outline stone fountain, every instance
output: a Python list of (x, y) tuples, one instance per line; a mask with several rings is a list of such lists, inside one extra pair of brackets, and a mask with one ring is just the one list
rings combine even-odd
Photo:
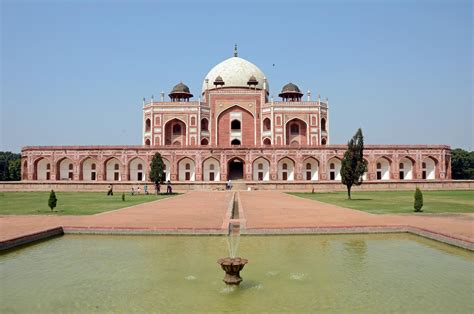
[(225, 276), (223, 280), (226, 284), (231, 285), (239, 285), (242, 280), (240, 276), (240, 272), (248, 262), (248, 260), (243, 258), (237, 257), (231, 258), (230, 256), (225, 258), (221, 258), (217, 261), (225, 272)]

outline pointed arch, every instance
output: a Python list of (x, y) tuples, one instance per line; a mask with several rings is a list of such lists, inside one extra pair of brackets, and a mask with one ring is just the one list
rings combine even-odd
[(391, 169), (392, 161), (389, 157), (385, 156), (382, 156), (377, 159), (375, 163), (376, 175), (376, 180), (390, 180), (391, 178)]
[(33, 163), (34, 168), (33, 175), (33, 180), (42, 180), (40, 181), (47, 180), (51, 180), (52, 163), (50, 159), (46, 157), (41, 157), (36, 159)]
[(220, 181), (220, 162), (214, 157), (209, 157), (204, 160), (202, 164), (203, 176), (203, 181)]
[(104, 177), (106, 181), (121, 181), (122, 168), (122, 164), (118, 158), (114, 157), (109, 157), (104, 161), (103, 165), (104, 173)]
[(263, 132), (267, 132), (271, 131), (271, 122), (270, 118), (266, 117), (265, 119), (264, 117), (263, 124)]
[(409, 156), (404, 156), (399, 159), (398, 163), (399, 177), (400, 180), (411, 180), (415, 178), (415, 160)]
[(79, 164), (80, 170), (79, 178), (83, 181), (96, 181), (98, 178), (98, 165), (99, 165), (98, 161), (94, 158), (90, 156), (87, 156), (81, 160)]
[(252, 163), (253, 176), (253, 180), (256, 181), (269, 181), (270, 179), (270, 161), (266, 158), (262, 156), (255, 158)]
[(317, 158), (310, 156), (312, 157), (308, 157), (303, 160), (303, 179), (309, 181), (314, 181), (319, 180), (319, 161)]
[(299, 118), (294, 118), (286, 122), (285, 127), (286, 141), (286, 145), (306, 145), (307, 143), (308, 129), (309, 131), (307, 122)]
[(164, 125), (164, 129), (165, 145), (174, 145), (183, 146), (186, 144), (187, 128), (187, 124), (182, 119), (174, 118), (167, 121)]
[(146, 162), (140, 157), (136, 156), (132, 158), (131, 158), (128, 163), (128, 171), (129, 169), (128, 177), (130, 181), (146, 181)]
[(432, 156), (429, 155), (422, 158), (422, 163), (421, 167), (422, 175), (422, 179), (431, 180), (437, 179), (439, 177), (439, 173), (438, 169), (439, 163), (437, 159)]
[(194, 160), (189, 157), (184, 157), (180, 159), (179, 159), (177, 163), (178, 167), (178, 180), (181, 181), (195, 181), (195, 164)]
[(287, 181), (293, 181), (294, 179), (295, 161), (291, 158), (287, 156), (286, 156), (282, 158), (277, 162), (277, 170), (278, 180)]
[(334, 157), (329, 158), (327, 162), (327, 178), (331, 181), (341, 181), (341, 176), (340, 172), (341, 168), (341, 158), (337, 156), (332, 156)]
[(74, 175), (75, 165), (73, 161), (73, 160), (66, 156), (61, 158), (56, 162), (56, 179), (59, 180), (74, 180)]

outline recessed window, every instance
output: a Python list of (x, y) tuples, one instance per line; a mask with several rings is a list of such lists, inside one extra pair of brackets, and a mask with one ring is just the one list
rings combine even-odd
[(238, 120), (233, 120), (231, 123), (231, 130), (240, 130), (241, 128), (241, 122)]

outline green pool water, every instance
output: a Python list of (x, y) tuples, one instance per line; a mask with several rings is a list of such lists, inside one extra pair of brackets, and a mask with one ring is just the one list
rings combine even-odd
[(250, 313), (278, 312), (297, 313), (316, 312), (371, 313), (403, 312), (444, 313), (472, 313), (474, 309), (474, 253), (407, 234), (386, 235), (327, 235), (275, 236), (241, 236), (237, 254), (250, 260), (241, 274), (244, 279), (240, 287), (227, 287), (222, 281), (224, 273), (216, 262), (219, 257), (226, 256), (228, 251), (226, 238), (214, 236), (80, 236), (68, 235), (0, 255), (0, 312), (69, 313), (117, 312), (122, 313), (150, 312), (175, 313), (245, 312)]

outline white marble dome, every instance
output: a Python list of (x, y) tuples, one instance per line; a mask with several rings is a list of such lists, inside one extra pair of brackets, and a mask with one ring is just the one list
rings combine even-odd
[[(263, 72), (254, 64), (246, 60), (239, 57), (232, 57), (223, 61), (212, 68), (205, 77), (202, 87), (202, 92), (206, 91), (206, 79), (209, 79), (209, 89), (215, 88), (214, 83), (215, 80), (219, 75), (225, 83), (224, 87), (248, 87), (247, 83), (252, 75), (254, 76), (258, 82), (257, 89), (263, 89), (263, 84), (265, 76)], [(268, 81), (265, 88), (268, 92)]]

